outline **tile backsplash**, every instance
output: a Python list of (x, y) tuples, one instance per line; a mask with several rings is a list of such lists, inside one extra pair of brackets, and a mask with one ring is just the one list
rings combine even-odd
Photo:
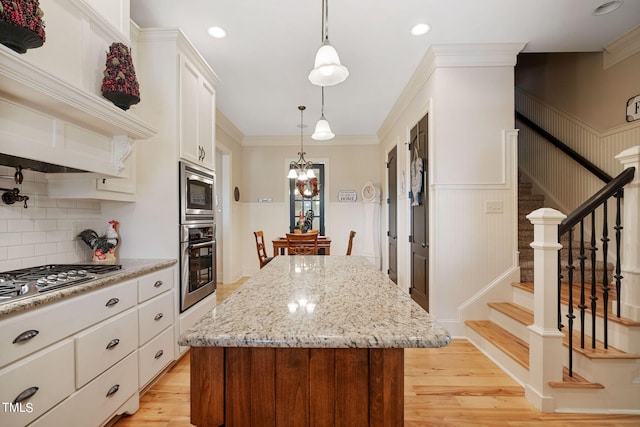
[(106, 224), (101, 215), (101, 202), (92, 200), (54, 199), (47, 197), (47, 185), (44, 173), (23, 170), (24, 179), (22, 184), (16, 184), (13, 178), (15, 168), (0, 166), (0, 188), (20, 188), (20, 195), (30, 196), (25, 210), (23, 201), (8, 205), (0, 202), (0, 271), (4, 271), (52, 263), (71, 263), (89, 260), (91, 256), (91, 251), (86, 244), (77, 238), (78, 233), (86, 228), (92, 228), (102, 235), (106, 230)]

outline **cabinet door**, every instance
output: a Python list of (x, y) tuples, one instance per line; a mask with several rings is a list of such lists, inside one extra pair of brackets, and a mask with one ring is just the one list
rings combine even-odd
[(200, 163), (204, 166), (210, 169), (215, 169), (214, 157), (215, 149), (215, 89), (201, 76), (199, 84), (199, 109), (198, 113), (199, 121), (199, 126), (198, 139), (200, 154)]
[(200, 74), (194, 66), (181, 55), (180, 62), (180, 115), (179, 119), (180, 127), (180, 153), (182, 158), (199, 164), (201, 155), (198, 140), (198, 116), (199, 98)]

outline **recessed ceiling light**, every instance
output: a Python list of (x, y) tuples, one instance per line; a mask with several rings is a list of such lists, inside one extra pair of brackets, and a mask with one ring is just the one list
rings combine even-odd
[(617, 9), (623, 4), (623, 0), (613, 0), (611, 1), (607, 1), (601, 4), (594, 9), (593, 14), (598, 16), (607, 14), (612, 12)]
[(410, 31), (412, 35), (416, 36), (420, 36), (425, 34), (429, 32), (431, 27), (427, 24), (421, 23), (420, 24), (416, 24)]
[(227, 32), (223, 28), (215, 26), (211, 26), (208, 30), (209, 35), (214, 38), (219, 39), (225, 38), (227, 36)]

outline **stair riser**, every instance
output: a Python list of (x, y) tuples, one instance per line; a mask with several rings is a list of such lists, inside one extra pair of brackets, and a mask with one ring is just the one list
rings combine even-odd
[(515, 336), (527, 342), (529, 341), (529, 331), (526, 326), (510, 317), (507, 315), (492, 308), (490, 308), (490, 314), (489, 319)]
[(466, 329), (469, 340), (488, 357), (493, 361), (514, 379), (521, 384), (526, 384), (529, 380), (529, 371), (499, 349), (474, 330), (467, 326)]
[(533, 310), (534, 308), (534, 297), (533, 293), (514, 287), (513, 290), (513, 302), (526, 308)]

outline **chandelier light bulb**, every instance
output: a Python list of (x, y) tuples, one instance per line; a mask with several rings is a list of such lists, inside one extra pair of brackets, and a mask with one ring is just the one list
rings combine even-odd
[(295, 170), (296, 169), (291, 168), (288, 173), (287, 178), (291, 179), (295, 179), (298, 176)]
[(308, 179), (311, 179), (316, 178), (314, 171), (311, 169), (309, 169), (306, 174)]

